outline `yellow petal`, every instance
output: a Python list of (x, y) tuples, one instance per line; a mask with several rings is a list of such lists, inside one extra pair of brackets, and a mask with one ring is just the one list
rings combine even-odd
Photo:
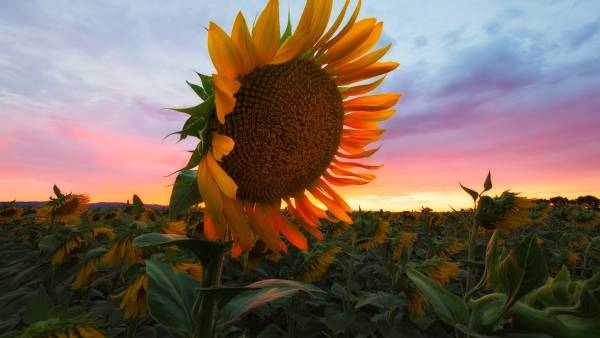
[(322, 60), (323, 64), (330, 63), (348, 55), (368, 38), (376, 23), (376, 19), (372, 18), (368, 18), (359, 21), (349, 30), (345, 36), (327, 50)]
[(360, 81), (387, 73), (393, 70), (398, 67), (399, 63), (395, 62), (378, 62), (376, 63), (364, 68), (351, 73), (345, 74), (341, 74), (337, 76), (335, 80), (338, 85), (344, 85)]
[(252, 32), (253, 41), (258, 57), (258, 65), (262, 65), (270, 63), (277, 52), (279, 48), (280, 35), (279, 12), (279, 4), (278, 0), (270, 0), (258, 18)]
[(229, 79), (219, 74), (213, 74), (213, 80), (215, 87), (215, 98), (217, 118), (221, 124), (225, 124), (225, 118), (228, 114), (232, 112), (236, 104), (236, 100), (234, 94), (239, 90), (240, 86), (240, 82), (234, 79)]
[(197, 182), (200, 194), (206, 206), (206, 210), (210, 213), (212, 219), (216, 226), (226, 227), (226, 225), (223, 213), (223, 203), (219, 187), (212, 176), (208, 164), (208, 155), (203, 157), (198, 167)]
[(252, 71), (257, 66), (258, 62), (255, 48), (247, 25), (243, 15), (240, 10), (237, 16), (232, 29), (232, 39), (238, 49), (240, 57), (240, 66), (241, 64), (240, 74), (244, 75)]
[(229, 198), (236, 199), (237, 185), (233, 180), (221, 167), (210, 152), (205, 155), (208, 168), (212, 177), (216, 183), (221, 192)]
[(212, 143), (212, 151), (214, 156), (217, 161), (221, 161), (222, 157), (227, 155), (233, 150), (235, 143), (233, 139), (225, 135), (221, 135), (213, 132)]
[(225, 216), (232, 228), (238, 236), (237, 242), (244, 252), (249, 251), (253, 246), (255, 241), (252, 230), (250, 228), (241, 204), (238, 200), (228, 198), (227, 196), (223, 196), (223, 204)]
[(282, 251), (281, 240), (278, 232), (271, 220), (266, 218), (264, 211), (264, 207), (260, 204), (257, 203), (256, 205), (246, 204), (245, 207), (246, 212), (250, 221), (251, 226), (254, 231), (266, 245), (271, 250), (276, 253)]
[(319, 54), (321, 54), (330, 47), (337, 43), (341, 39), (343, 38), (354, 25), (360, 11), (362, 3), (361, 0), (358, 0), (357, 4), (352, 15), (349, 20), (333, 39), (330, 40), (323, 43), (319, 50)]
[(341, 74), (354, 72), (358, 70), (362, 69), (376, 62), (384, 56), (390, 48), (392, 44), (388, 44), (387, 46), (367, 54), (360, 58), (350, 63), (343, 64), (338, 67), (331, 69), (330, 73), (331, 72), (334, 74)]
[(347, 223), (352, 224), (352, 220), (343, 208), (343, 207), (339, 205), (336, 201), (330, 199), (322, 193), (317, 189), (313, 187), (313, 188), (308, 189), (314, 197), (323, 203), (334, 216), (340, 220)]
[(296, 57), (304, 52), (304, 47), (306, 43), (310, 37), (307, 32), (300, 32), (296, 34), (296, 33), (285, 41), (273, 59), (269, 64), (281, 64), (286, 62)]
[(328, 30), (320, 39), (315, 45), (315, 48), (318, 49), (326, 42), (331, 38), (341, 23), (342, 21), (348, 6), (350, 2), (350, 0), (346, 0), (344, 5), (338, 16), (332, 25)]
[(336, 68), (344, 64), (352, 61), (360, 57), (364, 54), (370, 50), (375, 46), (381, 35), (383, 27), (383, 22), (378, 22), (373, 29), (369, 35), (362, 44), (353, 50), (346, 56), (330, 64), (331, 67)]
[(399, 94), (376, 94), (374, 95), (359, 97), (350, 100), (344, 101), (343, 106), (346, 111), (358, 110), (367, 111), (376, 111), (386, 109), (396, 104), (399, 99), (401, 95)]
[(239, 52), (236, 46), (229, 36), (217, 25), (210, 21), (208, 33), (208, 44), (209, 54), (217, 72), (221, 75), (230, 79), (236, 79), (240, 72), (240, 59)]
[(310, 38), (308, 42), (310, 45), (314, 45), (318, 41), (322, 35), (328, 24), (333, 4), (332, 0), (320, 0), (315, 3), (315, 8), (311, 22), (310, 29)]
[(371, 83), (350, 87), (346, 87), (346, 89), (341, 93), (343, 97), (355, 96), (365, 94), (375, 89), (382, 83), (386, 76), (384, 75), (379, 79)]

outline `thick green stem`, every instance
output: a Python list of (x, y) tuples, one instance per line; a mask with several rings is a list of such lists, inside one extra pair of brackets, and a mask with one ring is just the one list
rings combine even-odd
[[(217, 303), (215, 298), (206, 294), (201, 292), (198, 297), (193, 307), (194, 318), (197, 318), (196, 324), (193, 329), (191, 337), (194, 338), (213, 338), (216, 334), (216, 327)], [(205, 275), (203, 279), (203, 288), (212, 288), (220, 286), (224, 259), (224, 253), (216, 258), (205, 270)]]

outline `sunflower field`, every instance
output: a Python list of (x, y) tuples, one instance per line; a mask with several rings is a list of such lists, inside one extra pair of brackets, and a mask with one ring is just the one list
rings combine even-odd
[[(566, 200), (534, 201), (509, 192), (493, 197), (463, 188), (474, 197), (476, 209), (437, 213), (426, 208), (410, 212), (362, 211), (352, 212), (353, 223), (324, 221), (321, 227), (323, 238), (310, 240), (307, 250), (290, 248), (286, 255), (272, 251), (260, 239), (249, 252), (237, 255), (231, 249), (231, 243), (205, 241), (205, 209), (195, 206), (170, 217), (168, 208), (147, 208), (138, 196), (120, 207), (89, 207), (86, 194), (64, 194), (55, 186), (55, 196), (42, 207), (19, 207), (13, 202), (1, 206), (0, 329), (4, 337), (202, 337), (202, 319), (211, 321), (211, 336), (220, 337), (597, 337), (600, 315), (600, 211), (593, 198), (581, 203)], [(215, 283), (215, 264), (221, 273), (219, 283)], [(203, 301), (211, 300), (212, 307), (203, 306)]]

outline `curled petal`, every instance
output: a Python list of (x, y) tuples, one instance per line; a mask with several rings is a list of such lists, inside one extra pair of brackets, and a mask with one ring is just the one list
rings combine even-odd
[(361, 45), (353, 49), (351, 53), (344, 57), (328, 65), (333, 68), (337, 68), (354, 60), (362, 56), (367, 52), (373, 48), (376, 44), (382, 32), (383, 26), (383, 22), (377, 22), (367, 38)]
[(203, 157), (199, 164), (198, 169), (197, 182), (199, 191), (203, 199), (206, 206), (206, 209), (212, 220), (216, 229), (215, 234), (224, 234), (227, 228), (223, 213), (223, 203), (220, 189), (212, 176), (211, 172), (208, 165), (208, 155)]
[(225, 116), (232, 112), (236, 104), (236, 100), (234, 95), (239, 89), (241, 84), (236, 80), (232, 80), (218, 74), (213, 74), (213, 80), (215, 87), (215, 93), (216, 109), (217, 117), (220, 123), (224, 124), (225, 120)]
[(304, 230), (305, 230), (314, 237), (320, 240), (324, 238), (323, 234), (314, 226), (308, 223), (306, 218), (293, 206), (290, 200), (286, 198), (285, 200), (289, 211), (292, 215), (300, 224)]
[(205, 156), (209, 171), (221, 192), (226, 196), (230, 198), (235, 199), (237, 190), (237, 185), (233, 180), (221, 167), (215, 159), (212, 153), (207, 153)]
[(308, 250), (308, 245), (306, 237), (293, 225), (288, 222), (283, 216), (278, 206), (268, 206), (267, 211), (268, 217), (272, 218), (275, 222), (278, 228), (289, 242), (301, 250), (306, 251)]
[(267, 246), (267, 247), (277, 254), (281, 251), (285, 251), (285, 244), (282, 249), (281, 243), (282, 245), (278, 230), (271, 220), (266, 217), (264, 211), (264, 207), (258, 203), (255, 205), (248, 203), (244, 207), (252, 228), (254, 231)]
[(323, 190), (335, 201), (345, 210), (348, 212), (352, 212), (350, 207), (345, 200), (332, 189), (323, 179), (319, 179), (319, 187)]
[(250, 228), (241, 203), (236, 199), (231, 199), (223, 195), (223, 205), (225, 217), (237, 236), (237, 243), (243, 252), (249, 251), (254, 245), (255, 241), (254, 236)]
[(213, 133), (212, 142), (212, 151), (213, 155), (217, 161), (221, 160), (223, 156), (226, 156), (233, 150), (235, 143), (232, 138), (228, 137), (229, 136)]

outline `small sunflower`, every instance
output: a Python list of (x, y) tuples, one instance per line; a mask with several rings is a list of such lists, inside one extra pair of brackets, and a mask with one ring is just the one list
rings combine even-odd
[(48, 209), (49, 215), (54, 221), (66, 223), (77, 220), (87, 207), (90, 199), (86, 194), (68, 194), (66, 195), (59, 195), (56, 199), (52, 199), (48, 204), (49, 210)]
[(130, 319), (145, 316), (147, 311), (147, 293), (148, 285), (147, 287), (148, 280), (147, 276), (144, 272), (136, 278), (128, 287), (121, 292), (113, 296), (113, 298), (120, 298), (121, 300), (119, 307), (123, 313), (125, 319)]
[(185, 221), (177, 221), (175, 222), (169, 222), (159, 231), (162, 233), (169, 234), (186, 235), (187, 231), (187, 225)]
[(100, 259), (99, 257), (94, 257), (96, 258), (91, 259), (82, 265), (78, 271), (75, 279), (70, 285), (72, 289), (80, 289), (88, 287), (94, 276), (97, 271), (97, 265)]
[(121, 239), (114, 243), (107, 253), (101, 258), (101, 264), (113, 267), (119, 266), (121, 264), (130, 265), (136, 263), (140, 263), (142, 260), (142, 249), (133, 246), (131, 237), (127, 237)]
[(391, 230), (389, 221), (384, 220), (380, 220), (376, 230), (372, 237), (367, 241), (363, 242), (358, 245), (358, 248), (365, 250), (369, 250), (382, 244), (388, 239), (389, 234)]
[(52, 254), (51, 258), (51, 262), (53, 266), (58, 266), (76, 256), (80, 256), (83, 248), (87, 246), (87, 241), (80, 236), (81, 235), (76, 235), (61, 246)]
[(338, 254), (342, 252), (342, 248), (332, 243), (328, 243), (322, 250), (316, 250), (313, 252), (306, 254), (307, 256), (304, 265), (302, 280), (307, 283), (311, 283), (319, 279), (324, 274), (335, 259)]
[(1, 207), (0, 208), (0, 223), (6, 222), (10, 222), (15, 220), (22, 216), (24, 212), (22, 208), (19, 208), (11, 204)]
[[(201, 130), (201, 152), (193, 155), (198, 159), (198, 188), (206, 206), (204, 230), (208, 240), (233, 239), (239, 251), (249, 252), (258, 237), (275, 253), (284, 252), (288, 249), (281, 239), (280, 233), (293, 245), (307, 251), (307, 240), (302, 232), (281, 214), (282, 201), (303, 229), (316, 238), (324, 238), (319, 229), (321, 219), (351, 223), (350, 207), (331, 186), (365, 185), (376, 177), (372, 174), (353, 172), (353, 168), (372, 170), (381, 167), (351, 161), (372, 156), (379, 148), (366, 149), (369, 144), (379, 140), (384, 132), (377, 123), (391, 117), (395, 112), (392, 108), (400, 98), (399, 94), (364, 95), (380, 85), (387, 74), (399, 65), (395, 62), (379, 62), (392, 45), (373, 50), (382, 32), (383, 24), (374, 18), (357, 20), (361, 5), (359, 1), (346, 23), (342, 25), (351, 0), (346, 1), (335, 21), (328, 26), (334, 0), (307, 0), (297, 28), (280, 35), (279, 0), (270, 0), (250, 30), (242, 13), (237, 15), (230, 35), (212, 21), (208, 28), (208, 50), (216, 71), (210, 78), (204, 77), (203, 81), (211, 84), (204, 104), (214, 102), (214, 111), (204, 105), (179, 110), (187, 113), (203, 115), (202, 119), (210, 122)], [(316, 199), (334, 216), (328, 216), (325, 210), (314, 204)], [(363, 83), (375, 77), (375, 81)]]
[(479, 223), (486, 229), (500, 229), (506, 232), (511, 232), (519, 229), (523, 226), (532, 222), (529, 216), (529, 209), (534, 208), (535, 204), (531, 200), (519, 196), (515, 193), (505, 191), (501, 196), (493, 198), (488, 196), (482, 196), (478, 204), (475, 216)]
[(424, 307), (427, 303), (427, 302), (420, 290), (416, 289), (415, 288), (409, 297), (409, 300), (407, 308), (409, 313), (412, 317), (425, 317)]
[(105, 226), (99, 226), (92, 229), (92, 236), (96, 239), (106, 238), (110, 240), (113, 240), (116, 236), (113, 228)]
[(395, 237), (392, 245), (393, 247), (392, 260), (397, 261), (402, 258), (402, 252), (404, 248), (409, 249), (413, 246), (417, 238), (418, 234), (415, 232), (400, 232)]

